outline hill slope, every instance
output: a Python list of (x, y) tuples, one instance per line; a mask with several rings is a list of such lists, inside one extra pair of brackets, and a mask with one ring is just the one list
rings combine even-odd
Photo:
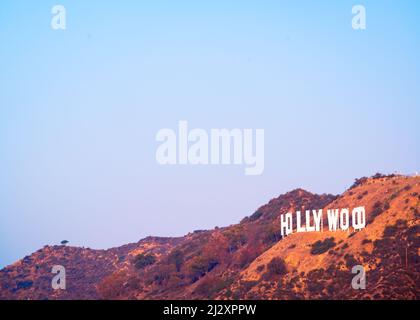
[[(382, 299), (419, 299), (419, 225), (420, 177), (390, 176), (377, 175), (371, 178), (361, 178), (348, 190), (340, 196), (312, 194), (300, 188), (275, 198), (238, 224), (206, 231), (197, 231), (180, 238), (164, 238), (150, 237), (133, 244), (107, 250), (95, 250), (62, 246), (46, 247), (0, 271), (0, 299), (176, 299), (309, 299), (344, 299), (359, 298)], [(367, 227), (357, 232), (330, 231), (293, 234), (283, 239), (280, 234), (280, 214), (306, 209), (350, 208), (365, 205), (367, 217)], [(54, 264), (65, 265), (67, 276), (67, 290), (51, 290), (51, 269)], [(365, 267), (367, 278), (366, 290), (351, 289), (352, 267), (359, 264)]]

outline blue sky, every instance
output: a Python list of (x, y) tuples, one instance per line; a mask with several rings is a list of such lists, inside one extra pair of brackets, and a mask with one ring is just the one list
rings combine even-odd
[[(55, 244), (64, 239), (74, 245), (105, 248), (132, 242), (149, 235), (175, 236), (194, 230), (235, 223), (275, 196), (298, 187), (315, 192), (341, 193), (358, 177), (383, 172), (419, 172), (420, 154), (419, 142), (420, 6), (418, 1), (128, 1), (9, 1), (0, 3), (0, 266), (4, 266), (48, 244)], [(155, 133), (162, 128), (176, 128), (179, 120), (187, 120), (190, 126), (202, 128), (265, 128), (265, 170), (262, 176), (245, 176), (241, 166), (159, 166), (155, 160)], [(357, 32), (351, 28), (351, 6), (363, 3), (367, 11), (367, 30)], [(57, 4), (63, 4), (68, 12), (66, 31), (51, 29), (51, 7)]]

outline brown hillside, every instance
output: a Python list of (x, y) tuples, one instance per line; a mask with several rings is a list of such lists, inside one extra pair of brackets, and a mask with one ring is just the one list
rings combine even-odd
[[(365, 229), (357, 232), (343, 232), (303, 233), (293, 234), (279, 242), (256, 259), (241, 274), (241, 281), (256, 281), (257, 285), (251, 291), (257, 292), (263, 288), (265, 298), (281, 298), (284, 288), (290, 288), (284, 297), (291, 297), (295, 294), (303, 298), (351, 298), (355, 297), (372, 298), (418, 298), (419, 272), (419, 244), (418, 231), (419, 221), (420, 177), (391, 176), (366, 179), (363, 183), (347, 191), (340, 197), (331, 203), (326, 208), (344, 208), (365, 205), (368, 223)], [(352, 279), (351, 268), (357, 264), (362, 264), (367, 272), (367, 289), (362, 292), (351, 289), (348, 278)], [(284, 260), (288, 272), (279, 279), (264, 280), (266, 267), (275, 257)], [(326, 238), (333, 238), (334, 245), (323, 254), (312, 254), (311, 250), (316, 241), (325, 241)]]
[[(375, 175), (371, 178), (361, 178), (348, 190), (339, 197), (328, 195), (317, 195), (298, 189), (275, 198), (238, 224), (206, 231), (197, 231), (180, 238), (146, 238), (137, 243), (107, 250), (95, 250), (62, 246), (46, 247), (0, 271), (0, 299), (70, 299), (74, 298), (91, 299), (207, 299), (347, 299), (358, 298), (381, 299), (419, 299), (419, 226), (420, 177), (390, 176)], [(324, 222), (324, 232), (295, 233), (282, 239), (280, 232), (280, 214), (307, 209), (351, 208), (365, 205), (367, 217), (367, 227), (357, 232), (327, 231), (328, 223)], [(54, 264), (66, 265), (68, 289), (64, 291), (51, 290), (51, 269)], [(366, 290), (354, 290), (351, 286), (352, 275), (351, 270), (354, 265), (363, 265), (367, 275)]]

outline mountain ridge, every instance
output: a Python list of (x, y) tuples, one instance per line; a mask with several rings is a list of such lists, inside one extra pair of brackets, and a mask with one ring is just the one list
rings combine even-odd
[[(246, 299), (349, 299), (353, 298), (384, 299), (400, 298), (419, 299), (419, 242), (418, 233), (420, 178), (395, 175), (376, 175), (369, 178), (356, 179), (355, 183), (340, 196), (326, 194), (318, 195), (299, 188), (274, 198), (238, 223), (226, 227), (195, 231), (181, 237), (147, 237), (137, 242), (103, 250), (66, 246), (46, 246), (30, 255), (0, 270), (0, 299)], [(293, 234), (283, 239), (280, 234), (280, 215), (294, 210), (348, 207), (355, 204), (366, 205), (368, 225), (365, 230), (350, 233), (325, 231), (320, 233)], [(367, 268), (367, 278), (376, 280), (364, 292), (351, 289), (351, 267), (359, 263)], [(55, 263), (66, 267), (66, 290), (52, 290), (51, 285), (51, 268)], [(381, 284), (382, 278), (378, 270), (393, 279), (385, 289)], [(403, 282), (403, 286), (395, 286), (396, 279)]]

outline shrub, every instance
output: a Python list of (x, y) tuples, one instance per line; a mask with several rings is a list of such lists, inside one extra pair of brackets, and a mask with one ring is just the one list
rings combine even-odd
[(328, 238), (323, 241), (319, 240), (312, 244), (312, 247), (310, 253), (314, 255), (317, 255), (322, 254), (326, 252), (330, 249), (334, 247), (336, 244), (333, 237), (329, 238)]
[(390, 200), (392, 200), (396, 198), (397, 196), (398, 198), (399, 192), (397, 192), (393, 193), (390, 197)]
[(358, 195), (357, 199), (360, 200), (368, 194), (368, 192), (366, 189), (362, 194)]
[(363, 177), (359, 179), (355, 179), (355, 181), (351, 187), (348, 189), (352, 189), (360, 185), (361, 185), (369, 179), (367, 177)]
[(207, 278), (203, 278), (202, 282), (199, 284), (195, 290), (195, 294), (196, 293), (207, 298), (211, 298), (218, 293), (227, 288), (232, 284), (233, 280), (234, 279), (223, 279), (219, 277), (205, 277)]
[(153, 280), (159, 285), (162, 285), (163, 283), (171, 278), (171, 274), (173, 270), (173, 267), (166, 265), (161, 265), (163, 266), (158, 266), (153, 276)]
[(120, 271), (111, 274), (103, 279), (98, 285), (98, 292), (102, 300), (103, 299), (118, 299), (123, 297), (126, 293), (126, 289), (123, 284), (126, 283), (128, 279), (128, 275), (124, 272)]
[(170, 264), (174, 264), (177, 272), (179, 272), (183, 263), (184, 258), (182, 252), (179, 250), (175, 250), (169, 255), (168, 260)]
[(273, 225), (269, 226), (266, 232), (266, 236), (264, 237), (263, 242), (266, 244), (270, 244), (278, 242), (282, 237), (281, 233), (280, 224), (277, 225)]
[(215, 258), (207, 258), (200, 256), (196, 257), (196, 259), (195, 257), (189, 266), (189, 275), (192, 281), (193, 282), (197, 282), (196, 281), (207, 273), (214, 269), (219, 263)]
[(387, 177), (386, 176), (386, 175), (379, 173), (377, 173), (371, 177), (374, 179), (378, 179)]
[(142, 269), (146, 267), (147, 266), (154, 264), (156, 261), (156, 259), (154, 255), (150, 254), (138, 254), (134, 259), (134, 266), (138, 269)]
[(308, 282), (307, 286), (308, 290), (312, 293), (321, 293), (324, 288), (324, 285), (321, 283), (315, 281), (313, 282)]
[(237, 265), (241, 268), (242, 268), (250, 264), (259, 254), (258, 255), (259, 251), (252, 247), (247, 247), (242, 250), (237, 258)]
[(249, 218), (249, 221), (255, 221), (259, 219), (263, 214), (264, 213), (260, 211), (256, 211), (256, 212), (252, 214)]
[(287, 273), (287, 268), (285, 263), (284, 260), (279, 257), (274, 257), (267, 265), (267, 270), (263, 277), (266, 279), (270, 279), (274, 277), (275, 276), (279, 276), (283, 275)]
[(389, 209), (390, 207), (389, 203), (387, 202), (384, 204), (383, 205), (380, 201), (376, 201), (373, 206), (373, 210), (371, 211), (370, 218), (370, 222), (374, 220), (376, 217), (377, 216), (383, 212)]
[(258, 284), (258, 282), (256, 281), (241, 281), (240, 284), (240, 289), (243, 289), (240, 291), (244, 291), (247, 292), (251, 290), (254, 286)]
[(17, 284), (17, 289), (26, 289), (32, 287), (33, 283), (34, 282), (29, 280), (27, 281), (18, 281)]
[(353, 255), (349, 254), (346, 254), (344, 257), (346, 264), (347, 268), (350, 269), (354, 266), (359, 264), (359, 262), (355, 259)]
[(407, 221), (402, 219), (398, 219), (394, 225), (386, 226), (383, 233), (383, 237), (386, 238), (392, 237), (396, 235), (397, 231), (400, 229), (406, 229), (407, 227)]
[(233, 228), (231, 229), (226, 231), (223, 235), (227, 237), (229, 245), (228, 244), (228, 249), (230, 253), (234, 252), (247, 243), (247, 238), (246, 234), (243, 230), (242, 228)]
[(411, 185), (406, 185), (403, 189), (403, 190), (408, 191), (412, 188)]
[(386, 237), (391, 237), (395, 235), (398, 229), (396, 226), (388, 226), (384, 229), (383, 236)]
[(263, 265), (259, 265), (257, 268), (257, 272), (261, 273), (264, 269), (266, 267)]

